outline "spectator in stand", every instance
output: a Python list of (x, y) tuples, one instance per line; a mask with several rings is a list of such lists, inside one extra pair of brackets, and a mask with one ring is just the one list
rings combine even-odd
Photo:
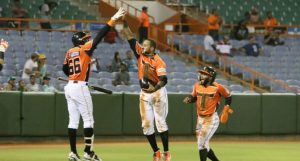
[(120, 71), (116, 74), (115, 78), (116, 79), (112, 81), (112, 83), (114, 86), (121, 85), (130, 85), (130, 76), (127, 70), (127, 66), (126, 63), (122, 62), (121, 64)]
[(229, 36), (224, 36), (223, 39), (223, 41), (220, 41), (217, 45), (216, 47), (217, 51), (216, 49), (217, 54), (224, 56), (233, 56), (232, 52), (231, 54), (232, 46), (230, 43), (230, 41)]
[(0, 42), (0, 70), (1, 72), (3, 67), (4, 61), (4, 54), (7, 49), (9, 46), (8, 42), (3, 39), (1, 39)]
[(118, 38), (118, 33), (115, 28), (116, 27), (111, 27), (107, 34), (106, 34), (104, 38), (104, 42), (112, 44), (116, 42), (116, 38)]
[(143, 5), (141, 14), (139, 18), (140, 22), (139, 33), (139, 42), (142, 43), (143, 41), (144, 40), (148, 38), (148, 29), (150, 25), (149, 20), (148, 9), (145, 5), (144, 7)]
[(92, 58), (91, 61), (90, 65), (91, 63), (91, 70), (92, 72), (96, 72), (96, 73), (100, 72), (101, 68), (100, 67), (99, 59), (98, 61), (99, 58)]
[(15, 77), (11, 76), (12, 77), (9, 77), (8, 81), (4, 88), (5, 91), (16, 91), (15, 79), (16, 81)]
[(280, 31), (273, 30), (269, 30), (265, 36), (264, 37), (264, 44), (269, 45), (276, 46), (280, 45), (284, 45), (284, 43), (281, 39), (280, 41), (280, 33), (279, 33)]
[(220, 18), (219, 17), (218, 13), (216, 9), (214, 9), (210, 12), (212, 13), (208, 16), (208, 29), (209, 35), (211, 35), (214, 40), (214, 41), (218, 41), (219, 39), (219, 31), (220, 27), (222, 24), (223, 20)]
[(50, 78), (46, 76), (44, 77), (43, 78), (42, 87), (42, 91), (45, 92), (57, 92), (57, 89), (49, 84)]
[(249, 23), (252, 25), (262, 25), (263, 23), (259, 15), (259, 11), (258, 11), (257, 7), (253, 6), (251, 10), (250, 11), (250, 19)]
[(114, 57), (111, 64), (111, 72), (119, 72), (120, 71), (120, 67), (122, 60), (120, 56), (119, 52), (115, 52)]
[(239, 24), (235, 27), (233, 29), (231, 32), (231, 36), (233, 39), (240, 40), (248, 39), (249, 33), (249, 31), (246, 25), (246, 23), (241, 23), (243, 24)]
[(245, 45), (241, 48), (240, 47), (240, 51), (241, 51), (247, 55), (248, 56), (252, 56), (256, 57), (260, 55), (262, 53), (262, 49), (260, 45), (256, 42), (256, 40), (255, 36), (251, 35), (253, 36), (249, 36), (249, 43)]
[(131, 72), (137, 72), (137, 66), (136, 62), (133, 57), (133, 52), (130, 50), (129, 49), (126, 53), (126, 57), (123, 61), (127, 66), (128, 67), (128, 71)]
[(40, 91), (39, 83), (38, 85), (36, 82), (36, 76), (34, 75), (30, 75), (29, 84), (27, 84), (26, 89), (27, 87), (28, 91), (32, 91), (36, 92)]
[[(21, 0), (14, 0), (12, 5), (11, 7), (12, 17), (15, 18), (29, 18), (28, 11), (24, 8), (22, 8), (21, 4)], [(16, 22), (14, 23), (15, 27), (19, 27), (19, 26), (23, 28), (29, 28), (29, 23), (27, 22), (22, 21), (20, 22)]]
[(216, 51), (216, 46), (214, 41), (211, 35), (209, 35), (209, 32), (204, 38), (204, 47), (206, 51)]
[(33, 53), (31, 56), (31, 59), (28, 59), (25, 64), (24, 67), (22, 77), (22, 79), (26, 80), (24, 79), (27, 79), (28, 80), (31, 74), (33, 74), (37, 76), (39, 76), (40, 72), (39, 74), (38, 67), (38, 62), (37, 64), (38, 58), (39, 58), (37, 53)]
[(187, 24), (188, 22), (186, 18), (186, 15), (185, 14), (181, 14), (180, 16), (180, 20), (178, 25), (175, 26), (175, 31), (178, 32), (182, 33), (183, 32), (189, 32), (189, 25)]
[(4, 85), (0, 83), (0, 91), (3, 91), (4, 89)]
[(271, 28), (278, 25), (278, 23), (277, 19), (273, 16), (271, 11), (269, 11), (266, 13), (267, 17), (264, 21), (264, 24), (267, 29)]
[(248, 25), (250, 21), (250, 12), (248, 11), (244, 13), (244, 18), (237, 23), (240, 24), (245, 24), (247, 27), (247, 23)]
[(18, 91), (24, 92), (28, 91), (27, 87), (26, 86), (25, 81), (21, 79), (21, 80), (18, 81)]
[[(40, 11), (40, 18), (44, 20), (48, 20), (52, 17), (50, 15), (52, 7), (51, 9), (49, 5), (50, 3), (50, 1), (48, 0), (44, 0), (44, 3), (39, 7)], [(50, 22), (44, 21), (46, 22), (41, 22), (40, 24), (42, 29), (52, 29), (51, 24)]]
[(38, 72), (39, 70), (41, 80), (43, 80), (41, 79), (47, 75), (47, 70), (46, 59), (47, 59), (45, 54), (40, 53), (38, 56)]

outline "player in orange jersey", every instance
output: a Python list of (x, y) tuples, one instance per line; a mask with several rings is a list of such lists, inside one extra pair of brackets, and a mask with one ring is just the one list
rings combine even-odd
[(118, 11), (98, 33), (94, 39), (90, 40), (91, 36), (84, 32), (78, 32), (73, 35), (72, 40), (74, 47), (68, 50), (64, 61), (63, 70), (65, 74), (69, 77), (69, 82), (64, 88), (68, 106), (69, 118), (68, 132), (71, 150), (68, 159), (71, 161), (80, 161), (76, 148), (76, 132), (78, 128), (80, 116), (82, 117), (84, 125), (84, 134), (85, 146), (83, 159), (86, 161), (102, 161), (94, 152), (92, 148), (93, 146), (94, 136), (93, 127), (94, 129), (93, 106), (92, 99), (89, 91), (88, 84), (89, 75), (91, 58), (93, 54), (93, 52), (106, 34), (118, 19), (119, 19), (125, 14), (125, 10), (121, 7)]
[[(142, 46), (134, 37), (125, 21), (124, 26), (123, 34), (127, 39), (134, 54), (137, 59), (138, 71), (138, 78), (140, 82), (141, 89), (140, 96), (140, 113), (142, 121), (143, 133), (147, 138), (151, 146), (154, 153), (153, 158), (154, 161), (159, 161), (162, 157), (164, 161), (170, 161), (171, 157), (169, 150), (169, 142), (168, 127), (166, 119), (168, 112), (168, 102), (167, 91), (165, 87), (167, 83), (167, 78), (166, 65), (162, 58), (155, 52), (156, 46), (155, 40), (147, 39), (143, 40)], [(159, 132), (163, 144), (164, 152), (162, 156), (157, 145), (155, 135), (154, 122), (156, 125), (157, 131)]]
[(9, 46), (8, 42), (3, 39), (1, 39), (0, 42), (0, 70), (1, 72), (3, 67), (4, 61), (4, 54), (7, 49)]
[[(217, 129), (219, 124), (219, 119), (218, 115), (216, 111), (220, 103), (221, 97), (222, 95), (225, 99), (225, 105), (224, 109), (231, 110), (229, 107), (231, 103), (231, 96), (229, 91), (222, 85), (214, 82), (216, 76), (216, 72), (214, 68), (210, 67), (205, 67), (199, 71), (200, 76), (199, 77), (199, 82), (195, 83), (194, 85), (192, 94), (184, 99), (184, 103), (191, 103), (196, 102), (197, 112), (198, 118), (197, 120), (196, 131), (198, 147), (199, 151), (200, 161), (206, 161), (207, 157), (213, 161), (218, 161), (218, 159), (211, 148), (209, 146), (209, 141)], [(223, 112), (228, 112), (224, 110)]]

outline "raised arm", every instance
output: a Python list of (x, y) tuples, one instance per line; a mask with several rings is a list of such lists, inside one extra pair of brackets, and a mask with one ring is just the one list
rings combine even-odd
[(124, 27), (122, 31), (122, 32), (124, 36), (128, 41), (132, 39), (134, 39), (133, 33), (131, 31), (128, 25), (128, 23), (125, 19), (124, 21), (124, 25), (123, 23)]
[(123, 36), (127, 39), (131, 49), (132, 49), (133, 52), (136, 58), (138, 58), (141, 51), (142, 51), (142, 47), (141, 46), (134, 37), (134, 36), (128, 25), (127, 21), (125, 19), (124, 22), (124, 27), (122, 31)]
[(118, 20), (125, 15), (126, 11), (121, 7), (120, 8), (115, 14), (107, 23), (98, 33), (94, 39), (92, 45), (92, 47), (86, 52), (91, 56), (93, 52), (96, 48), (99, 43), (100, 43), (103, 38), (107, 33), (110, 29), (116, 22)]

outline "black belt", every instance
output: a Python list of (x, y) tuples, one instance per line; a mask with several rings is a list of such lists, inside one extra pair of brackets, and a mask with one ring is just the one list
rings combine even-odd
[(201, 115), (199, 114), (200, 117), (209, 117), (213, 115), (214, 114)]
[[(72, 82), (77, 84), (78, 82), (79, 81), (74, 81)], [(86, 84), (87, 85), (88, 85), (87, 81)]]

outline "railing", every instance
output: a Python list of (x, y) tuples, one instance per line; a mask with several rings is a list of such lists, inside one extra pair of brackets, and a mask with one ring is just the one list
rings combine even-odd
[[(219, 69), (224, 75), (225, 76), (240, 82), (241, 83), (250, 87), (250, 89), (254, 89), (261, 92), (265, 92), (269, 91), (259, 87), (257, 87), (255, 83), (257, 79), (259, 77), (274, 84), (278, 85), (282, 87), (286, 90), (292, 92), (296, 92), (294, 88), (291, 88), (288, 84), (284, 82), (280, 82), (277, 80), (267, 75), (262, 73), (247, 66), (236, 61), (228, 59), (228, 57), (226, 56), (221, 56), (217, 54), (214, 52), (207, 53), (213, 55), (218, 58), (219, 62), (220, 62), (224, 63), (220, 67)], [(228, 65), (232, 65), (246, 72), (250, 73), (251, 77), (250, 83), (243, 80), (239, 78), (229, 74), (228, 69)], [(174, 52), (178, 53), (174, 46), (174, 41), (173, 43), (175, 33), (172, 33), (171, 35), (170, 50)], [(203, 64), (207, 64), (200, 59), (200, 54), (199, 54), (195, 57), (193, 57), (189, 55), (186, 57), (191, 57), (195, 59), (198, 63)], [(204, 47), (200, 45), (199, 45), (192, 47), (197, 50), (197, 53), (201, 53), (204, 51)], [(190, 41), (182, 38), (177, 39), (184, 43), (191, 43)], [(188, 54), (183, 54), (186, 55)]]
[[(277, 30), (281, 30), (283, 35), (287, 35), (292, 36), (290, 35), (300, 36), (300, 25), (281, 25), (273, 26), (257, 25), (247, 24), (247, 28), (251, 30), (254, 30), (253, 33), (258, 34), (264, 34), (270, 29)], [(224, 24), (226, 25), (222, 25), (223, 29), (231, 29), (236, 26), (238, 25), (234, 24)], [(295, 29), (299, 29), (295, 31), (297, 32), (295, 33), (293, 33), (294, 28)]]
[[(55, 19), (45, 20), (41, 19), (23, 18), (0, 18), (0, 21), (6, 21), (13, 22), (17, 24), (24, 23), (26, 23), (31, 24), (27, 26), (29, 27), (23, 27), (20, 25), (19, 25), (15, 28), (10, 27), (2, 28), (1, 29), (20, 30), (36, 30), (55, 31), (78, 31), (76, 30), (90, 31), (91, 29), (91, 24), (97, 24), (102, 25), (100, 24), (105, 24), (105, 22), (101, 22), (92, 20), (67, 20)], [(59, 28), (45, 29), (41, 29), (39, 23), (41, 23), (42, 22), (58, 23), (66, 24), (66, 25)]]
[[(132, 14), (130, 11), (133, 10), (133, 16), (138, 17), (139, 17), (140, 13), (141, 15), (142, 10), (135, 7), (124, 1), (120, 0), (101, 0), (104, 2), (116, 8), (121, 7), (125, 8), (128, 12)], [(152, 23), (155, 23), (155, 18), (153, 16), (149, 15), (150, 19), (151, 24)], [(119, 6), (118, 4), (119, 2)]]

